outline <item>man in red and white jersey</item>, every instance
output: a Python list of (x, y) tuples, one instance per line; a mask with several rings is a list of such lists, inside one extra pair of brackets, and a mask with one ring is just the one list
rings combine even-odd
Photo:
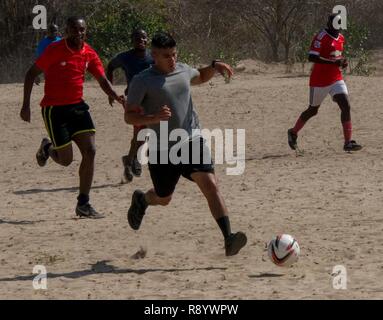
[(96, 52), (85, 42), (86, 32), (86, 24), (84, 19), (80, 17), (72, 17), (67, 20), (65, 39), (51, 44), (28, 71), (25, 78), (24, 87), (24, 99), (20, 114), (22, 120), (29, 122), (31, 118), (30, 103), (30, 98), (34, 81), (38, 75), (44, 72), (45, 78), (44, 96), (41, 102), (42, 115), (49, 138), (44, 138), (36, 155), (37, 162), (41, 167), (45, 165), (49, 157), (62, 166), (69, 166), (73, 160), (72, 140), (77, 144), (82, 156), (82, 160), (79, 171), (80, 181), (78, 200), (76, 208), (76, 216), (90, 218), (100, 218), (105, 217), (96, 211), (89, 203), (89, 195), (93, 179), (95, 152), (95, 127), (89, 112), (89, 106), (83, 101), (83, 86), (86, 71), (90, 72), (98, 81), (102, 89), (108, 96), (124, 105), (125, 101), (124, 96), (118, 96), (106, 78), (102, 63)]
[(341, 120), (343, 128), (344, 138), (344, 150), (349, 152), (361, 150), (362, 146), (356, 143), (352, 138), (352, 129), (350, 105), (348, 97), (348, 90), (343, 78), (341, 69), (347, 68), (348, 64), (347, 60), (343, 55), (345, 39), (338, 29), (334, 27), (334, 22), (340, 21), (341, 17), (336, 14), (331, 14), (328, 19), (327, 28), (315, 36), (312, 42), (309, 54), (309, 61), (315, 63), (310, 78), (310, 101), (309, 106), (299, 117), (294, 127), (288, 130), (288, 142), (291, 149), (297, 150), (297, 143), (298, 133), (309, 119), (317, 114), (320, 106), (328, 94), (331, 95), (332, 99), (338, 104), (341, 111)]

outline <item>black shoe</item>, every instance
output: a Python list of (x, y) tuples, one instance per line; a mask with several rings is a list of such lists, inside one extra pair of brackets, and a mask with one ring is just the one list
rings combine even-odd
[(142, 168), (141, 164), (138, 160), (137, 157), (135, 157), (131, 165), (131, 172), (132, 172), (134, 176), (139, 177), (140, 177), (142, 172)]
[(355, 142), (357, 141), (352, 140), (349, 142), (344, 144), (344, 151), (348, 152), (353, 151), (358, 151), (362, 149), (363, 147), (360, 145)]
[(226, 256), (232, 256), (237, 254), (240, 250), (242, 248), (246, 245), (247, 241), (247, 239), (246, 235), (242, 232), (238, 232), (236, 233), (231, 235), (225, 239), (225, 248)]
[(78, 204), (76, 207), (76, 215), (83, 218), (96, 219), (104, 218), (105, 217), (104, 215), (99, 213), (88, 203), (87, 204), (81, 205)]
[(292, 129), (288, 129), (288, 143), (290, 147), (292, 150), (296, 150), (297, 148), (297, 140), (298, 136), (294, 133), (293, 133)]
[(36, 159), (39, 166), (42, 167), (46, 165), (48, 158), (49, 160), (49, 155), (46, 151), (46, 146), (52, 144), (50, 140), (47, 138), (43, 138), (41, 142), (40, 146), (36, 154)]
[(132, 165), (131, 164), (128, 160), (128, 156), (126, 155), (122, 157), (122, 161), (124, 166), (124, 170), (123, 174), (125, 179), (127, 182), (131, 182), (133, 179)]
[(145, 211), (148, 206), (145, 200), (145, 193), (140, 190), (135, 190), (132, 196), (132, 200), (131, 205), (128, 211), (128, 215), (127, 216), (129, 224), (133, 230), (137, 230), (139, 229), (142, 222), (142, 220), (145, 214)]

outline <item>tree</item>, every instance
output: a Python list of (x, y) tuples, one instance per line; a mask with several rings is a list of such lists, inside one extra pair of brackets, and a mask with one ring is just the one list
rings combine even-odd
[(236, 4), (235, 8), (237, 13), (242, 20), (247, 22), (254, 28), (260, 32), (264, 40), (268, 42), (271, 50), (271, 61), (280, 61), (280, 47), (284, 46), (284, 60), (288, 61), (290, 54), (290, 50), (297, 36), (296, 35), (302, 24), (307, 23), (306, 16), (312, 1), (308, 0), (293, 0), (289, 1), (281, 0), (229, 0)]

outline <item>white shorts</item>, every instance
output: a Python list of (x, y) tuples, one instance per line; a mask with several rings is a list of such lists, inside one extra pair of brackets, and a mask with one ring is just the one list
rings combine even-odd
[(310, 87), (310, 106), (320, 106), (323, 102), (327, 95), (330, 94), (332, 98), (336, 95), (339, 94), (344, 94), (348, 95), (348, 90), (346, 84), (344, 80), (340, 80), (329, 86), (325, 87)]

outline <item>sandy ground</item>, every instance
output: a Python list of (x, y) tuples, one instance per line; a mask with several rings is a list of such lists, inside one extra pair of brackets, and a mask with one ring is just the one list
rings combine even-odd
[[(250, 71), (237, 75), (229, 85), (217, 77), (210, 83), (193, 89), (194, 99), (203, 127), (211, 129), (216, 128), (246, 129), (246, 170), (242, 176), (226, 176), (226, 165), (216, 165), (220, 186), (230, 211), (233, 231), (242, 230), (248, 234), (248, 245), (235, 257), (225, 258), (221, 233), (210, 215), (207, 204), (195, 185), (184, 179), (180, 181), (170, 206), (150, 208), (139, 232), (131, 230), (126, 219), (132, 193), (135, 188), (147, 189), (151, 184), (146, 166), (142, 177), (129, 184), (122, 184), (121, 155), (127, 151), (132, 131), (123, 121), (121, 107), (110, 108), (105, 97), (95, 83), (86, 84), (85, 97), (90, 106), (97, 129), (97, 152), (94, 186), (91, 196), (93, 205), (108, 216), (104, 220), (76, 220), (74, 212), (78, 181), (79, 151), (75, 150), (75, 161), (70, 167), (62, 168), (51, 161), (45, 168), (38, 167), (34, 157), (41, 138), (46, 135), (38, 104), (42, 94), (42, 87), (34, 88), (32, 124), (23, 123), (18, 117), (22, 96), (22, 84), (0, 85), (1, 107), (0, 254), (0, 299), (305, 299), (350, 299), (383, 298), (383, 219), (381, 211), (383, 201), (382, 142), (383, 102), (382, 77), (347, 77), (353, 110), (354, 138), (366, 147), (361, 153), (347, 154), (343, 152), (339, 110), (328, 98), (323, 105), (319, 115), (304, 128), (299, 141), (305, 155), (299, 157), (287, 147), (286, 132), (306, 106), (308, 99), (308, 77)], [(270, 262), (264, 245), (277, 233), (288, 233), (297, 238), (301, 248), (300, 260), (290, 268), (280, 268)], [(48, 289), (36, 291), (32, 286), (32, 268), (38, 264), (46, 266), (48, 273)], [(332, 272), (335, 265), (344, 265), (347, 271), (347, 290), (334, 290)], [(147, 257), (137, 260), (135, 254), (143, 246), (147, 248)]]

